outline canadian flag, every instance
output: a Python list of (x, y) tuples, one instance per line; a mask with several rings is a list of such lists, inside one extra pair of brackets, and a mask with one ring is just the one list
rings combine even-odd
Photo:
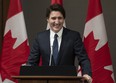
[(106, 32), (104, 20), (103, 16), (102, 9), (101, 5), (100, 0), (89, 0), (88, 10), (88, 14), (87, 14), (85, 27), (84, 34), (84, 44), (89, 57), (91, 62), (92, 70), (92, 74), (93, 82), (91, 83), (113, 83), (115, 82), (114, 77), (112, 65), (111, 57), (109, 49), (107, 37)]
[(17, 82), (16, 80), (12, 79), (11, 75), (12, 76), (16, 76), (19, 75), (20, 67), (21, 65), (26, 63), (28, 57), (29, 51), (29, 47), (27, 37), (25, 24), (24, 20), (23, 13), (21, 5), (20, 0), (10, 0), (9, 11), (8, 10), (8, 15), (5, 28), (4, 37), (3, 42), (2, 53), (0, 57), (0, 83), (13, 83)]

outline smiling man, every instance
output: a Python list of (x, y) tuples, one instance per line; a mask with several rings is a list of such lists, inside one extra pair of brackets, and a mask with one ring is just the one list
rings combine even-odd
[(79, 32), (73, 31), (68, 29), (63, 26), (65, 18), (65, 11), (63, 7), (61, 5), (57, 4), (54, 4), (47, 8), (46, 14), (47, 20), (47, 21), (50, 27), (50, 29), (42, 32), (38, 33), (33, 43), (31, 50), (30, 55), (27, 62), (27, 65), (35, 66), (38, 65), (38, 64), (40, 60), (40, 56), (42, 56), (42, 65), (45, 66), (74, 66), (75, 58), (77, 56), (79, 63), (79, 64), (82, 68), (82, 72), (83, 76), (84, 77), (88, 80), (91, 81), (91, 69), (90, 62), (87, 55), (81, 38)]

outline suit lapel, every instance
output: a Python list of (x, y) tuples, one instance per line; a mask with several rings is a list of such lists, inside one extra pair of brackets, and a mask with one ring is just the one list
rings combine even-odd
[(66, 37), (67, 31), (66, 27), (65, 29), (64, 27), (62, 37), (62, 41), (60, 47), (58, 59), (57, 65), (60, 64), (61, 58), (62, 60), (63, 52), (66, 50), (64, 49), (66, 44), (67, 39), (66, 41), (67, 35)]
[[(46, 56), (46, 57), (48, 61), (49, 63), (50, 52), (51, 54), (50, 42), (50, 30), (47, 30), (45, 37), (46, 38), (44, 38), (46, 43), (44, 43), (44, 49), (47, 51), (45, 51), (47, 55)], [(49, 58), (47, 58), (47, 57), (48, 57)]]
[[(48, 30), (46, 36), (47, 37), (46, 40), (47, 41), (45, 49), (46, 49), (48, 57), (49, 57), (48, 60), (49, 63), (51, 52), (50, 39), (50, 30)], [(52, 55), (52, 60), (51, 65), (55, 65), (55, 63)]]
[(51, 52), (50, 47), (50, 30), (48, 30), (47, 35), (47, 39), (48, 43), (45, 44), (47, 44), (46, 48), (48, 51), (49, 56)]

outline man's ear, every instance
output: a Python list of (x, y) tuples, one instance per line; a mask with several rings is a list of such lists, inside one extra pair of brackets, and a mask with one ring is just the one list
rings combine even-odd
[(48, 23), (48, 19), (47, 17), (47, 21)]
[(46, 20), (47, 18), (47, 23), (49, 19), (47, 16)]

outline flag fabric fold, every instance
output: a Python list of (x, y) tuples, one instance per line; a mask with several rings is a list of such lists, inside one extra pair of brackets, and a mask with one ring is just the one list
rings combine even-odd
[(110, 50), (108, 44), (107, 36), (105, 26), (103, 15), (102, 8), (100, 0), (89, 0), (88, 8), (88, 12), (87, 14), (85, 27), (84, 34), (84, 44), (89, 57), (91, 62), (92, 70), (92, 74), (93, 82), (91, 83), (115, 83), (113, 72), (112, 63), (111, 59)]
[(63, 5), (63, 1), (61, 0), (51, 0), (51, 4), (57, 4), (55, 3), (62, 5)]
[(11, 76), (15, 76), (19, 75), (20, 67), (22, 65), (26, 63), (29, 53), (29, 45), (28, 43), (26, 30), (24, 18), (22, 9), (21, 5), (20, 0), (10, 0), (10, 2), (8, 14), (6, 23), (5, 28), (4, 36), (3, 41), (2, 52), (0, 58), (0, 75), (1, 79), (0, 81), (3, 83), (13, 83), (18, 82), (11, 77)]

